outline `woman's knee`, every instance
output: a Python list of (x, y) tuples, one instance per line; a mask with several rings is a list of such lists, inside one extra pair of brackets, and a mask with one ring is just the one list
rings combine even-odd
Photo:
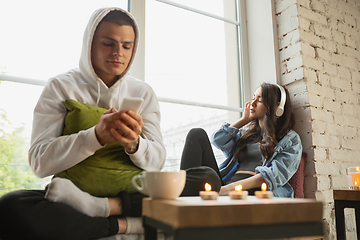
[(199, 191), (204, 191), (205, 189), (205, 184), (208, 183), (212, 186), (212, 190), (219, 192), (222, 184), (222, 182), (215, 170), (207, 166), (203, 166), (199, 167), (196, 167), (187, 169), (186, 182), (184, 189), (181, 195), (184, 196), (197, 196), (199, 195)]
[(190, 130), (187, 135), (187, 139), (197, 139), (201, 138), (205, 136), (207, 137), (207, 134), (204, 129), (200, 128), (194, 128)]

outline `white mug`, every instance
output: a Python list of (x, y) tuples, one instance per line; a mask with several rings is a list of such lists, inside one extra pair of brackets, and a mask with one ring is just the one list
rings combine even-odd
[[(185, 185), (186, 177), (186, 173), (183, 169), (179, 171), (175, 172), (146, 171), (145, 171), (140, 175), (135, 175), (132, 179), (132, 183), (136, 190), (154, 199), (176, 199), (182, 192)], [(141, 186), (137, 184), (136, 180), (140, 180)]]

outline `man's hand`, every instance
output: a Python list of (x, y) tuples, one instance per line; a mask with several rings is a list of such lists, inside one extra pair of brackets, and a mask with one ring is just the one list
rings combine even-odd
[(102, 146), (108, 143), (112, 143), (117, 141), (125, 148), (128, 153), (133, 153), (137, 151), (139, 142), (139, 135), (141, 134), (143, 126), (143, 122), (141, 116), (136, 113), (132, 111), (126, 111), (118, 112), (112, 108), (105, 112), (101, 117), (98, 124), (95, 128), (95, 132), (99, 142)]
[(141, 116), (136, 113), (136, 112), (130, 110), (125, 112), (121, 113), (121, 119), (116, 121), (115, 122), (118, 128), (116, 129), (111, 129), (111, 133), (120, 143), (126, 150), (129, 153), (133, 153), (137, 151), (139, 142), (139, 135), (141, 134), (143, 126), (144, 126)]
[(101, 145), (103, 145), (117, 141), (115, 137), (112, 135), (111, 130), (113, 128), (117, 128), (117, 127), (114, 120), (117, 118), (120, 118), (120, 113), (117, 113), (117, 112), (113, 107), (105, 112), (104, 113), (100, 118), (99, 123), (96, 125), (95, 129), (95, 133), (98, 140)]

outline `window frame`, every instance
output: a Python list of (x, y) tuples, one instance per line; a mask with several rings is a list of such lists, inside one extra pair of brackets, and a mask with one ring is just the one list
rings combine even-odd
[[(250, 79), (247, 77), (248, 59), (247, 54), (241, 44), (243, 41), (246, 45), (246, 39), (243, 37), (246, 36), (246, 18), (244, 1), (238, 0), (234, 0), (235, 9), (235, 13), (236, 22), (227, 18), (219, 16), (167, 0), (151, 0), (174, 6), (182, 9), (185, 11), (190, 11), (223, 21), (227, 22), (236, 26), (236, 45), (231, 47), (233, 48), (227, 51), (236, 51), (237, 55), (237, 62), (227, 69), (227, 74), (232, 75), (237, 75), (237, 78), (230, 77), (237, 80), (232, 80), (228, 88), (228, 98), (229, 102), (235, 103), (235, 107), (220, 105), (208, 104), (199, 102), (189, 101), (178, 99), (165, 98), (159, 95), (157, 99), (161, 102), (193, 106), (198, 106), (226, 110), (230, 111), (229, 114), (229, 121), (235, 121), (239, 118), (243, 108), (245, 96), (244, 91), (245, 90), (244, 86), (248, 86), (248, 84), (244, 83), (245, 79)], [(130, 11), (138, 23), (141, 38), (138, 44), (138, 50), (131, 69), (130, 69), (129, 73), (136, 78), (146, 81), (145, 68), (145, 51), (146, 27), (145, 18), (147, 9), (146, 8), (146, 0), (139, 0), (133, 1), (129, 0)], [(231, 1), (225, 1), (224, 9), (225, 7), (227, 12), (232, 7), (227, 4)], [(228, 53), (225, 58), (229, 58)], [(229, 90), (232, 90), (231, 94), (229, 94)]]
[[(237, 74), (236, 82), (232, 81), (230, 86), (239, 86), (235, 88), (231, 87), (228, 89), (236, 89), (236, 94), (228, 94), (231, 98), (231, 102), (236, 102), (238, 107), (234, 107), (196, 102), (177, 99), (164, 98), (158, 95), (158, 101), (163, 102), (193, 106), (199, 106), (209, 108), (221, 109), (230, 111), (229, 115), (233, 115), (229, 118), (235, 119), (239, 118), (239, 114), (243, 111), (244, 99), (246, 95), (248, 83), (245, 79), (251, 79), (248, 77), (248, 56), (246, 49), (247, 39), (243, 36), (246, 36), (246, 25), (245, 2), (240, 0), (234, 0), (236, 13), (236, 21), (235, 21), (196, 9), (179, 4), (166, 0), (154, 0), (162, 3), (184, 8), (184, 10), (192, 11), (236, 25), (236, 38), (237, 45), (231, 50), (237, 52), (238, 62), (232, 68), (227, 70), (227, 74)], [(146, 81), (145, 72), (145, 50), (146, 28), (145, 20), (146, 8), (146, 0), (135, 0), (137, 1), (128, 0), (128, 10), (135, 18), (138, 24), (141, 37), (139, 40), (137, 53), (129, 73), (136, 78)], [(47, 80), (35, 79), (4, 74), (0, 74), (0, 80), (34, 85), (45, 86)]]
[[(274, 0), (257, 0), (261, 2), (255, 4), (249, 0), (234, 0), (232, 1), (224, 1), (224, 10), (229, 11), (235, 11), (236, 16), (235, 21), (204, 12), (198, 9), (193, 9), (185, 6), (184, 11), (192, 11), (236, 25), (236, 36), (230, 36), (228, 40), (237, 42), (234, 44), (226, 44), (231, 46), (225, 51), (230, 52), (236, 52), (238, 60), (236, 63), (231, 63), (231, 65), (226, 71), (227, 75), (238, 75), (228, 82), (228, 102), (235, 103), (236, 107), (218, 105), (175, 99), (166, 98), (158, 96), (160, 102), (219, 109), (229, 111), (228, 118), (228, 122), (234, 122), (238, 120), (242, 112), (244, 104), (252, 98), (252, 94), (261, 83), (265, 81), (270, 82), (279, 82), (279, 62), (276, 27), (276, 17), (274, 13), (274, 8), (275, 4)], [(145, 50), (146, 28), (145, 20), (146, 12), (146, 1), (156, 1), (161, 3), (174, 5), (173, 2), (166, 0), (128, 0), (128, 10), (134, 17), (138, 23), (141, 37), (139, 41), (139, 47), (132, 66), (129, 73), (136, 78), (146, 81), (145, 70)], [(0, 80), (35, 85), (44, 86), (48, 80), (34, 79), (4, 74), (0, 74)], [(257, 55), (253, 41), (257, 37), (273, 45), (274, 46), (269, 48), (267, 54), (262, 51), (261, 55)], [(258, 64), (253, 64), (263, 57), (265, 53), (268, 61), (274, 61), (268, 64), (273, 65), (275, 69), (265, 70)], [(268, 36), (263, 35), (258, 37), (259, 32), (266, 32), (261, 30), (261, 26), (267, 28)], [(253, 72), (262, 72), (262, 76), (270, 76), (265, 80), (260, 77), (254, 76)], [(264, 17), (258, 17), (259, 8), (266, 13)], [(271, 22), (265, 26), (263, 22)], [(228, 53), (225, 58), (229, 58)], [(269, 32), (269, 26), (272, 26)]]
[[(239, 109), (227, 109), (227, 106), (214, 106), (215, 108), (233, 111), (235, 117), (228, 120), (239, 118), (239, 112), (243, 112), (241, 106), (252, 98), (252, 94), (262, 82), (280, 83), (281, 75), (279, 57), (278, 38), (276, 26), (275, 5), (275, 0), (259, 0), (256, 4), (250, 0), (234, 0), (236, 4), (237, 18), (238, 24), (237, 39), (238, 43), (237, 47), (238, 59), (237, 67), (227, 71), (233, 73), (238, 72), (239, 82), (229, 84), (238, 84), (238, 93), (229, 101), (239, 103)], [(145, 13), (146, 0), (135, 0), (137, 1), (128, 0), (128, 11), (133, 14), (139, 25), (141, 36), (139, 43), (139, 48), (133, 64), (130, 70), (130, 74), (136, 78), (145, 80), (145, 40), (146, 36)], [(17, 76), (13, 76), (0, 73), (0, 80), (14, 82), (44, 86), (47, 80), (38, 79), (34, 79)], [(265, 42), (269, 42), (268, 48), (260, 53), (255, 51), (257, 43), (254, 43), (254, 39), (260, 39)], [(187, 103), (183, 101), (175, 99), (171, 100), (158, 96), (160, 102), (166, 102), (199, 106), (199, 104), (193, 102)], [(265, 69), (255, 62), (262, 59), (265, 54), (268, 62), (269, 68)], [(155, 1), (160, 1), (164, 2), (166, 0), (152, 0)], [(262, 73), (257, 77), (255, 73)], [(260, 10), (262, 14), (257, 14)]]

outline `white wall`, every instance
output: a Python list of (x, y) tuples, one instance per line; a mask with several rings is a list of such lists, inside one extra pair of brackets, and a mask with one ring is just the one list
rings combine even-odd
[[(360, 145), (360, 113), (359, 97), (360, 93), (360, 0), (276, 0), (276, 10), (281, 70), (281, 82), (287, 86), (291, 95), (297, 121), (296, 130), (300, 135), (303, 143), (304, 149), (308, 154), (305, 170), (305, 196), (324, 202), (324, 221), (325, 239), (336, 239), (334, 208), (332, 189), (348, 188), (345, 169), (350, 166), (359, 165)], [(347, 239), (356, 239), (354, 213), (352, 209), (347, 209), (345, 217), (346, 221)]]

